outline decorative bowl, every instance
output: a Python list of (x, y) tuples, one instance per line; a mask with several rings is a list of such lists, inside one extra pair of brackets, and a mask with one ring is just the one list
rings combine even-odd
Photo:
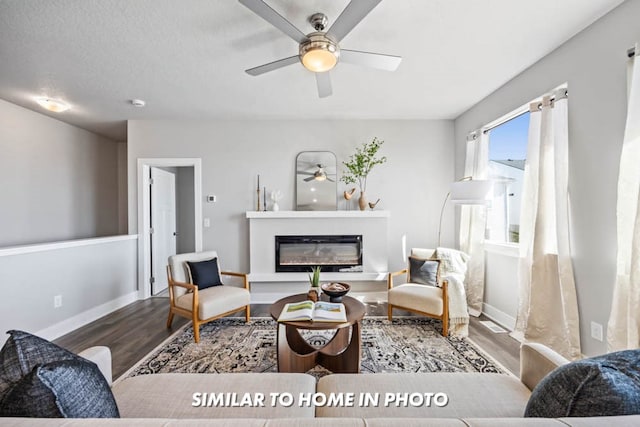
[(346, 283), (338, 282), (333, 282), (329, 283), (325, 283), (321, 285), (322, 292), (326, 294), (330, 297), (330, 302), (341, 302), (344, 295), (348, 293), (350, 289), (350, 285)]

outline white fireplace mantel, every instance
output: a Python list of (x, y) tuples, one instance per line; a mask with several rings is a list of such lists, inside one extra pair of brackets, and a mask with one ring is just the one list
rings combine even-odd
[(249, 279), (253, 282), (280, 282), (307, 281), (307, 273), (284, 273), (275, 271), (275, 235), (363, 235), (363, 272), (323, 273), (323, 280), (348, 281), (377, 281), (384, 280), (388, 271), (387, 256), (387, 225), (390, 212), (381, 210), (355, 211), (247, 211), (246, 216), (249, 220), (250, 242), (250, 272)]
[(246, 217), (250, 219), (263, 219), (286, 218), (389, 218), (389, 211), (377, 210), (364, 211), (356, 210), (352, 211), (250, 211), (246, 212)]

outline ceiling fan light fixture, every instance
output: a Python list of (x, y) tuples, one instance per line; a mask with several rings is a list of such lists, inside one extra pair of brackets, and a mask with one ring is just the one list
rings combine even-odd
[(331, 40), (322, 33), (313, 33), (308, 35), (309, 40), (301, 44), (299, 51), (300, 60), (304, 67), (310, 71), (315, 72), (325, 72), (334, 68), (338, 61), (340, 52), (338, 45)]
[(48, 110), (53, 112), (60, 113), (66, 111), (70, 108), (69, 104), (68, 104), (63, 101), (57, 99), (53, 99), (48, 97), (39, 97), (35, 100), (40, 106)]

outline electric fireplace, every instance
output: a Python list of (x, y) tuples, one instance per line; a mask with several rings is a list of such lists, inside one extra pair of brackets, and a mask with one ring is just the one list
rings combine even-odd
[(362, 260), (362, 235), (292, 235), (280, 236), (276, 235), (275, 240), (275, 272), (309, 272), (313, 266), (320, 266), (323, 272), (362, 272), (363, 265)]

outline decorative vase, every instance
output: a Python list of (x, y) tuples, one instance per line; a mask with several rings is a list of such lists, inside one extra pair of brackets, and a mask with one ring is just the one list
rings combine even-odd
[(311, 287), (307, 294), (307, 299), (313, 301), (313, 302), (317, 302), (319, 299), (319, 288), (315, 287)]
[(367, 205), (367, 203), (365, 193), (364, 191), (361, 191), (360, 196), (358, 201), (359, 207), (360, 210), (363, 211), (366, 209)]
[(276, 212), (279, 211), (279, 206), (277, 202), (273, 202), (272, 207), (272, 211)]

